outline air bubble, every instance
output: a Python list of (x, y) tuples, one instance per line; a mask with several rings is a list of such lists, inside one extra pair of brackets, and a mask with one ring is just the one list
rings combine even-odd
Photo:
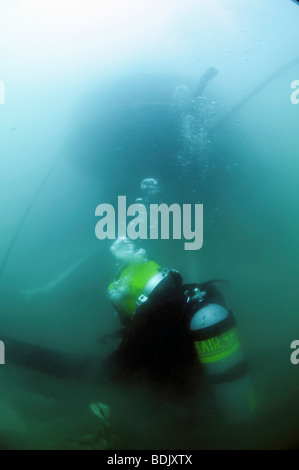
[(159, 191), (159, 185), (157, 181), (153, 178), (145, 178), (141, 183), (141, 190), (148, 196), (157, 194)]

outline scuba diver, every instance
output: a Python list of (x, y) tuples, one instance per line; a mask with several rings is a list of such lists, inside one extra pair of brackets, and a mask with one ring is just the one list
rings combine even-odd
[(109, 285), (108, 294), (124, 328), (111, 336), (100, 336), (99, 341), (103, 343), (114, 338), (121, 337), (121, 341), (117, 349), (105, 362), (102, 369), (105, 376), (111, 380), (120, 382), (134, 380), (148, 381), (151, 386), (158, 386), (159, 392), (167, 390), (173, 395), (185, 394), (189, 396), (197, 392), (199, 379), (205, 376), (211, 384), (216, 400), (225, 414), (233, 415), (237, 420), (248, 419), (255, 407), (255, 400), (247, 364), (244, 358), (236, 329), (236, 323), (233, 313), (227, 309), (224, 298), (214, 284), (227, 281), (215, 280), (202, 283), (186, 284), (177, 270), (160, 267), (155, 261), (139, 257), (123, 266), (114, 281)]
[[(87, 382), (102, 385), (112, 382), (135, 385), (141, 382), (169, 398), (195, 397), (202, 384), (209, 387), (221, 413), (230, 419), (244, 421), (251, 417), (256, 405), (255, 396), (247, 363), (244, 357), (238, 337), (234, 315), (227, 307), (222, 295), (215, 285), (224, 280), (214, 280), (201, 283), (185, 284), (180, 273), (173, 269), (163, 268), (154, 261), (148, 259), (144, 250), (133, 252), (126, 245), (128, 256), (119, 257), (121, 266), (116, 278), (108, 287), (108, 294), (123, 326), (120, 330), (110, 335), (103, 335), (98, 338), (99, 342), (106, 343), (110, 340), (121, 338), (119, 345), (113, 353), (103, 360), (103, 354), (87, 357), (64, 353), (1, 335), (6, 347), (7, 363), (12, 363), (63, 379)], [(126, 240), (116, 240), (124, 246)]]

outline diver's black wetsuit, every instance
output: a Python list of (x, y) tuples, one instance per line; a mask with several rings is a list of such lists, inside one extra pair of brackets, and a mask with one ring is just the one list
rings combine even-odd
[(131, 323), (124, 331), (123, 338), (118, 348), (108, 359), (104, 365), (104, 374), (112, 380), (122, 381), (141, 374), (157, 382), (178, 387), (191, 388), (201, 374), (201, 367), (196, 355), (189, 327), (191, 318), (195, 312), (193, 303), (188, 301), (189, 293), (198, 288), (206, 293), (199, 307), (212, 303), (224, 305), (224, 301), (220, 293), (211, 282), (201, 284), (180, 284), (170, 288), (151, 295), (149, 300), (139, 307)]

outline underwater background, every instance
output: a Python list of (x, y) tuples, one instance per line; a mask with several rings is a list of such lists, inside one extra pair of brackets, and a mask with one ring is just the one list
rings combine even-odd
[[(298, 152), (299, 107), (291, 103), (291, 82), (299, 79), (298, 33), (299, 6), (290, 0), (253, 0), (246, 2), (227, 0), (99, 1), (72, 1), (2, 0), (0, 8), (0, 79), (5, 100), (0, 105), (0, 312), (0, 338), (5, 344), (6, 363), (0, 366), (0, 449), (78, 449), (92, 446), (83, 438), (98, 432), (100, 422), (88, 406), (95, 400), (110, 406), (112, 428), (118, 437), (111, 449), (275, 449), (299, 447), (299, 367), (290, 363), (291, 341), (299, 339), (298, 296), (299, 227)], [(129, 204), (144, 196), (143, 181), (153, 177), (159, 186), (159, 202), (204, 204), (204, 244), (199, 251), (184, 251), (183, 241), (146, 240), (139, 245), (161, 265), (179, 270), (185, 282), (202, 282), (212, 279), (226, 279), (231, 284), (219, 287), (236, 318), (242, 347), (249, 364), (258, 404), (254, 417), (240, 424), (223, 418), (212, 399), (206, 382), (195, 399), (168, 399), (161, 391), (141, 384), (94, 383), (89, 373), (76, 380), (63, 371), (59, 376), (30, 368), (26, 350), (19, 356), (16, 350), (25, 343), (64, 355), (100, 364), (118, 346), (118, 339), (103, 346), (96, 339), (120, 328), (106, 290), (117, 270), (111, 251), (112, 240), (98, 240), (95, 235), (95, 207), (102, 203), (116, 204), (117, 195), (126, 195)], [(216, 70), (197, 100), (196, 91), (200, 78), (211, 66)], [(41, 353), (40, 364), (48, 361)]]

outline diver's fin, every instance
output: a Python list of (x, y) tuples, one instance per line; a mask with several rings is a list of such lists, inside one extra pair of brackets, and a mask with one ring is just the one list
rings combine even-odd
[(90, 408), (93, 413), (102, 421), (106, 424), (109, 422), (111, 416), (111, 412), (109, 406), (98, 401), (97, 402), (93, 402), (90, 404)]

